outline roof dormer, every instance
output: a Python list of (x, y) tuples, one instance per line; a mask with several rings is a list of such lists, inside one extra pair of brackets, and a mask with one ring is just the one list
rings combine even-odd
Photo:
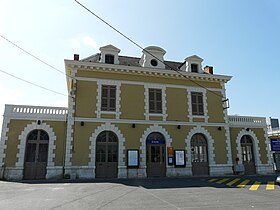
[(202, 66), (201, 62), (202, 64), (203, 59), (196, 55), (194, 55), (192, 56), (188, 57), (185, 59), (185, 63), (184, 64), (180, 69), (184, 71), (195, 73), (203, 73)]
[(99, 48), (99, 49), (101, 53), (101, 56), (100, 63), (117, 64), (119, 64), (119, 60), (118, 55), (120, 51), (121, 50), (112, 45), (107, 45), (105, 46)]
[(163, 49), (159, 47), (154, 46), (150, 46), (146, 48), (142, 51), (143, 53), (143, 54), (139, 62), (142, 67), (159, 68), (160, 68), (164, 69), (165, 67), (164, 60), (163, 56), (165, 55), (166, 51)]

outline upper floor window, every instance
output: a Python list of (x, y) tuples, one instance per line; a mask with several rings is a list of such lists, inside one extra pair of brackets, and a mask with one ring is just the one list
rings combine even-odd
[(204, 111), (203, 98), (203, 93), (199, 92), (191, 92), (191, 96), (192, 110), (192, 115), (204, 115)]
[(198, 73), (198, 64), (191, 64), (191, 72), (193, 72)]
[(149, 89), (149, 113), (162, 113), (162, 90), (160, 89)]
[(116, 86), (108, 85), (102, 85), (101, 102), (101, 111), (116, 111)]
[(106, 54), (105, 57), (105, 63), (112, 64), (114, 64), (114, 55), (108, 54)]

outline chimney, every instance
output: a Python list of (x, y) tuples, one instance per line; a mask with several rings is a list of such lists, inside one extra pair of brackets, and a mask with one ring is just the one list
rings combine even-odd
[(209, 74), (213, 74), (213, 67), (211, 66), (205, 66), (204, 68), (204, 72)]
[(74, 54), (74, 61), (79, 61), (79, 54)]

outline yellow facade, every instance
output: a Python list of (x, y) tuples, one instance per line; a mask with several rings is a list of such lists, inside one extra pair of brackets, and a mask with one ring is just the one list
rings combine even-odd
[[(85, 60), (79, 61), (65, 61), (66, 71), (72, 78), (67, 77), (67, 83), (69, 95), (69, 106), (65, 108), (39, 107), (7, 105), (4, 116), (3, 131), (4, 135), (1, 139), (3, 147), (0, 151), (3, 155), (1, 172), (2, 177), (10, 179), (19, 179), (26, 178), (27, 156), (27, 135), (34, 130), (45, 130), (48, 135), (48, 155), (45, 178), (56, 178), (67, 177), (72, 179), (81, 178), (108, 178), (108, 174), (115, 178), (122, 178), (158, 176), (175, 176), (218, 175), (233, 174), (232, 166), (245, 163), (243, 152), (245, 147), (241, 140), (245, 135), (248, 140), (247, 148), (253, 151), (254, 173), (261, 174), (271, 173), (271, 162), (267, 145), (266, 128), (263, 118), (235, 116), (229, 116), (223, 102), (226, 98), (224, 86), (232, 77), (209, 74), (203, 72), (194, 73), (181, 71), (184, 77), (179, 75), (172, 70), (139, 66), (142, 62), (140, 58), (139, 64), (133, 66), (121, 64), (110, 64), (94, 62)], [(161, 89), (159, 102), (161, 107), (160, 111), (154, 113), (150, 109), (150, 89)], [(103, 97), (104, 91), (103, 86), (113, 86), (115, 91), (113, 98)], [(137, 165), (128, 165), (137, 159), (137, 154), (128, 158), (128, 151), (138, 152), (138, 160)], [(107, 111), (102, 108), (103, 104), (109, 103), (114, 102), (111, 110)], [(200, 93), (198, 102), (194, 102), (192, 93)], [(200, 57), (189, 57), (196, 62), (201, 62)], [(199, 109), (200, 113), (196, 114), (195, 109)], [(161, 170), (161, 174), (156, 173)], [(240, 161), (236, 162), (237, 157)]]

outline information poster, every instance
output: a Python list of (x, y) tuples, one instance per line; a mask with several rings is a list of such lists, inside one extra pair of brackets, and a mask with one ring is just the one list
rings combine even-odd
[(185, 166), (185, 151), (183, 150), (176, 150), (174, 151), (175, 155), (175, 166), (181, 167)]
[(139, 151), (135, 149), (130, 149), (132, 150), (127, 150), (127, 166), (130, 167), (138, 167), (139, 165)]

